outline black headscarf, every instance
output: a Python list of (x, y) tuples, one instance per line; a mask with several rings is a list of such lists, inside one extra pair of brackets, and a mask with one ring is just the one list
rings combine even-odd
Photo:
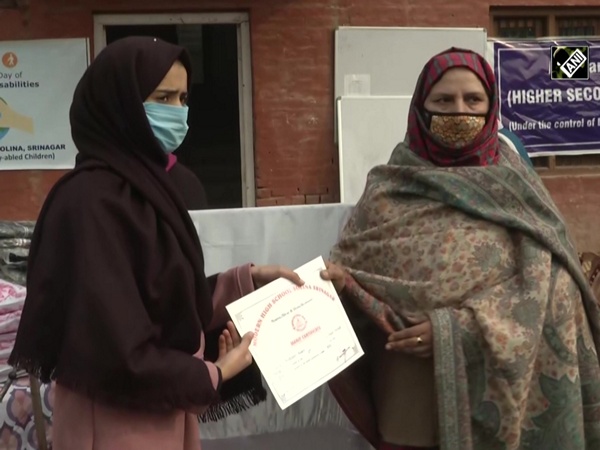
[(219, 400), (205, 363), (191, 356), (199, 349), (201, 331), (212, 321), (211, 289), (204, 274), (204, 263), (199, 239), (182, 197), (166, 171), (167, 158), (154, 137), (146, 118), (143, 104), (178, 59), (190, 73), (190, 60), (184, 49), (154, 38), (132, 37), (115, 42), (102, 51), (90, 66), (76, 88), (70, 114), (73, 139), (79, 151), (77, 166), (58, 182), (49, 194), (38, 219), (30, 250), (27, 286), (28, 292), (15, 345), (8, 363), (36, 375), (45, 382), (55, 379), (61, 384), (100, 400), (146, 410), (196, 409)]

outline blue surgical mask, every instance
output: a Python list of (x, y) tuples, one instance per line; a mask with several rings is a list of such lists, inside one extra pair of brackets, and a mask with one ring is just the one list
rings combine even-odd
[(150, 102), (145, 102), (144, 106), (150, 126), (156, 138), (164, 152), (168, 154), (173, 152), (181, 145), (187, 134), (189, 128), (187, 122), (189, 108), (186, 106), (176, 106)]

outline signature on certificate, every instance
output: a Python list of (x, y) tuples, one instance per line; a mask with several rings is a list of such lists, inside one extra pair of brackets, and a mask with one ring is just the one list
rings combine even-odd
[(345, 362), (347, 359), (348, 353), (351, 349), (351, 347), (347, 347), (343, 349), (338, 357), (337, 356), (337, 361), (339, 361), (343, 358)]

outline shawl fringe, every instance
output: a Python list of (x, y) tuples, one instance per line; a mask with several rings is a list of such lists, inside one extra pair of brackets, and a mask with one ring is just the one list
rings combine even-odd
[(242, 412), (250, 409), (266, 400), (267, 393), (263, 386), (259, 387), (256, 386), (247, 391), (240, 394), (228, 400), (212, 405), (202, 414), (198, 416), (199, 423), (217, 422), (226, 418), (229, 416), (238, 414)]

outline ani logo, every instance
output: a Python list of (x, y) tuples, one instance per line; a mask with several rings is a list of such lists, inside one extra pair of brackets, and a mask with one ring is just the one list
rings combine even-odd
[(554, 80), (589, 80), (589, 47), (585, 46), (577, 47), (551, 46), (551, 78)]

